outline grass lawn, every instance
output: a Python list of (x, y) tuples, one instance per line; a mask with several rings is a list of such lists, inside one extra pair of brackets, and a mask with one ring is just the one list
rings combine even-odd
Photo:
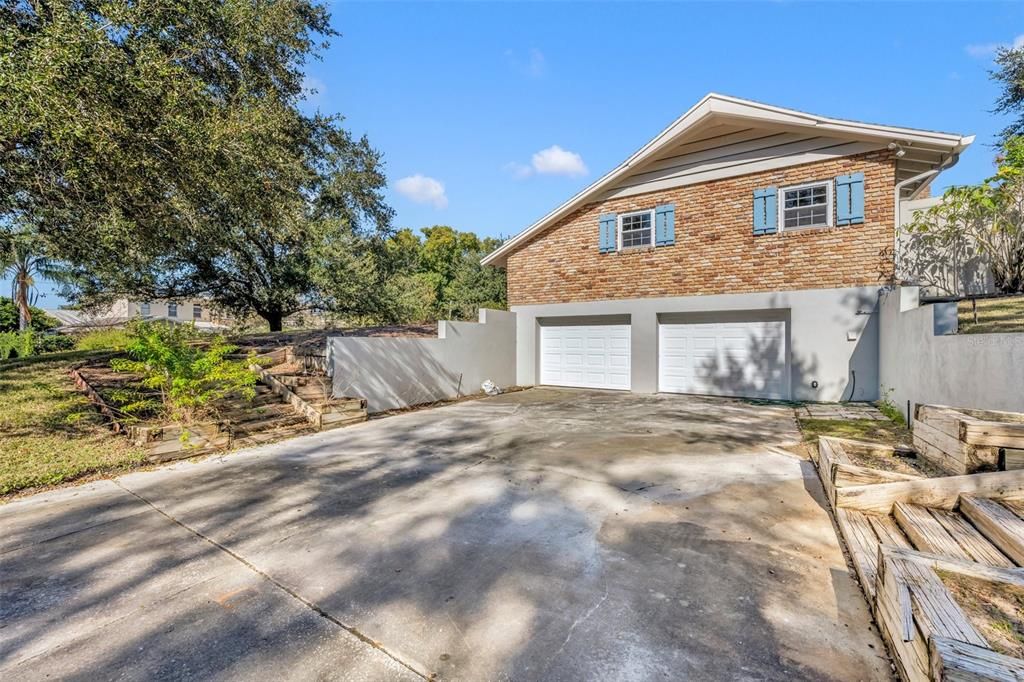
[(798, 421), (804, 441), (815, 442), (819, 436), (828, 436), (893, 445), (909, 445), (913, 441), (910, 432), (903, 426), (892, 421), (885, 421), (865, 419), (859, 420), (844, 420), (799, 418)]
[(974, 323), (974, 311), (970, 300), (960, 301), (958, 305), (958, 331), (964, 334), (985, 333), (1024, 332), (1024, 295), (1014, 297), (977, 300), (977, 309), (978, 323)]
[(143, 461), (143, 451), (129, 445), (126, 439), (112, 433), (84, 396), (77, 391), (68, 374), (70, 365), (90, 355), (79, 352), (0, 362), (0, 496), (33, 487), (56, 484), (97, 472), (108, 472), (126, 469)]

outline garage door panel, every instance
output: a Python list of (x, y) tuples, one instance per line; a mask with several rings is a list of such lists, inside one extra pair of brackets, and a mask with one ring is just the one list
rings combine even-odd
[(788, 397), (788, 383), (786, 378), (785, 322), (781, 321), (739, 323), (683, 323), (663, 324), (659, 326), (659, 390), (669, 392), (740, 396), (782, 399)]
[(542, 384), (595, 388), (630, 389), (630, 325), (580, 325), (576, 326), (541, 326), (541, 347), (545, 350), (541, 357), (540, 380)]

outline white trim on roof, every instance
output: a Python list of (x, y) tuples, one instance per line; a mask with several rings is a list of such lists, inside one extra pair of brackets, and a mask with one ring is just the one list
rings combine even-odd
[(638, 165), (648, 159), (694, 126), (713, 116), (777, 125), (813, 128), (815, 132), (824, 135), (829, 133), (871, 141), (899, 142), (904, 145), (920, 144), (954, 155), (959, 154), (974, 141), (974, 136), (881, 125), (825, 117), (748, 100), (710, 93), (622, 163), (526, 229), (510, 239), (481, 261), (486, 265), (502, 265), (508, 256), (533, 236), (586, 203), (597, 199), (600, 192), (611, 189)]

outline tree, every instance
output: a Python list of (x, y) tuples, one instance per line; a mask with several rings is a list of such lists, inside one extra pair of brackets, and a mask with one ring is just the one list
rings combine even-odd
[[(1005, 293), (1024, 291), (1024, 168), (1018, 164), (1024, 157), (1024, 137), (1011, 137), (1003, 146), (996, 175), (977, 185), (951, 188), (945, 192), (941, 202), (926, 211), (919, 212), (905, 229), (907, 233), (900, 261), (904, 277), (943, 289), (950, 293), (961, 293), (963, 283), (959, 274), (964, 261), (978, 256), (991, 273), (995, 289)], [(949, 271), (953, 273), (952, 284), (942, 279)]]
[(46, 255), (44, 243), (30, 232), (7, 232), (0, 244), (0, 269), (5, 277), (12, 277), (12, 299), (18, 311), (18, 328), (20, 332), (37, 327), (32, 323), (36, 309), (33, 305), (35, 298), (36, 277), (40, 276), (55, 280), (62, 278), (63, 270)]
[(1004, 143), (1015, 136), (1024, 134), (1024, 46), (1015, 48), (1003, 47), (997, 51), (995, 62), (999, 68), (992, 72), (992, 78), (1000, 84), (1002, 91), (996, 103), (995, 113), (1015, 115), (1016, 119), (1002, 131), (1001, 138)]
[[(342, 274), (367, 275), (369, 240), (389, 227), (391, 212), (381, 197), (385, 181), (381, 159), (365, 138), (356, 140), (343, 129), (341, 117), (302, 113), (304, 66), (334, 33), (325, 7), (311, 0), (279, 2), (161, 2), (157, 0), (42, 3), (0, 0), (0, 222), (29, 217), (57, 257), (73, 265), (75, 294), (86, 304), (100, 304), (122, 295), (144, 298), (207, 296), (225, 308), (259, 314), (277, 331), (284, 316), (301, 309), (360, 310), (368, 301), (351, 295), (373, 288), (342, 280)], [(336, 269), (326, 259), (342, 253), (343, 261)]]
[(448, 226), (439, 225), (420, 229), (422, 239), (409, 229), (401, 230), (385, 241), (384, 249), (388, 272), (387, 288), (390, 317), (397, 321), (422, 321), (446, 318), (466, 319), (474, 316), (481, 307), (506, 308), (506, 283), (504, 270), (481, 265), (481, 259), (500, 245), (501, 239), (481, 238), (471, 232), (460, 232)]

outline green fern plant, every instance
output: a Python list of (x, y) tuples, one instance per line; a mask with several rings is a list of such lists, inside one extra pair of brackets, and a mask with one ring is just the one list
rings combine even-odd
[[(116, 371), (137, 373), (142, 376), (142, 387), (158, 391), (164, 412), (172, 419), (186, 424), (212, 415), (216, 401), (230, 395), (241, 395), (249, 399), (255, 397), (256, 374), (249, 369), (250, 359), (238, 360), (226, 357), (238, 349), (220, 336), (204, 337), (191, 325), (171, 325), (163, 323), (136, 321), (128, 327), (128, 342), (125, 349), (129, 357), (111, 360), (111, 367)], [(135, 405), (140, 411), (148, 405)]]

